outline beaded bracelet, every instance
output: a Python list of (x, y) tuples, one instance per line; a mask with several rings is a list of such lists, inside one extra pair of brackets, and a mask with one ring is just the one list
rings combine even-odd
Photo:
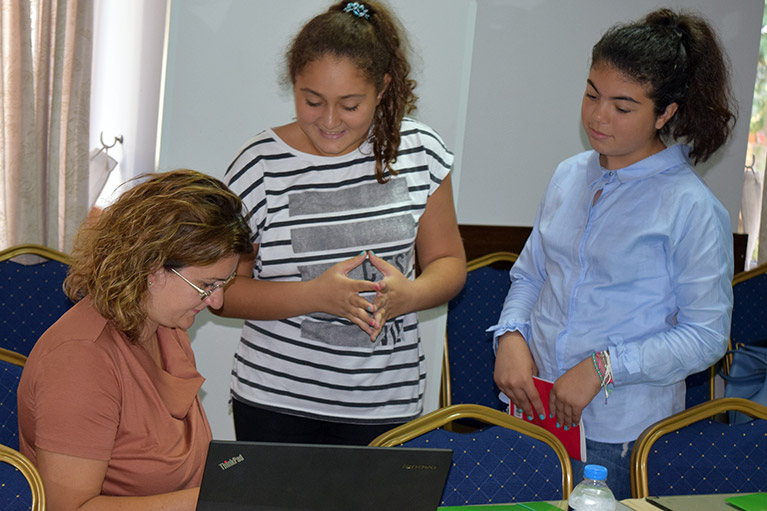
[(596, 371), (600, 379), (600, 385), (601, 387), (604, 381), (604, 378), (601, 371), (600, 370), (599, 365), (597, 359), (598, 356), (596, 352), (592, 354), (592, 361), (594, 365)]
[(610, 360), (609, 351), (605, 350), (600, 352), (596, 352), (592, 354), (592, 361), (600, 379), (600, 387), (604, 389), (605, 395), (605, 403), (606, 403), (612, 390), (608, 386), (613, 383), (612, 367)]
[(603, 380), (607, 380), (607, 384), (612, 383), (612, 377), (611, 366), (608, 372), (609, 357), (609, 353), (605, 350), (597, 353), (596, 359), (598, 363), (599, 369), (603, 377)]

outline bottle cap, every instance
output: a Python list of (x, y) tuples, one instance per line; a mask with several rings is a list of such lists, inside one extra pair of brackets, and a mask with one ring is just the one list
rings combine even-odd
[(584, 477), (589, 479), (598, 480), (606, 480), (607, 474), (607, 468), (600, 465), (590, 464), (585, 466), (584, 471)]

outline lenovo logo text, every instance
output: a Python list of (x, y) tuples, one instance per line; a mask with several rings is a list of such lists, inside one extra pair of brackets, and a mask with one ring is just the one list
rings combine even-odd
[(434, 465), (409, 464), (402, 464), (402, 468), (406, 470), (436, 470), (438, 466)]

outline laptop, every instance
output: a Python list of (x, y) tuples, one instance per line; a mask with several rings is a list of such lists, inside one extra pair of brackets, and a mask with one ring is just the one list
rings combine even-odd
[(210, 445), (198, 499), (197, 511), (431, 511), (438, 507), (452, 460), (452, 450), (446, 449), (295, 444), (213, 440)]

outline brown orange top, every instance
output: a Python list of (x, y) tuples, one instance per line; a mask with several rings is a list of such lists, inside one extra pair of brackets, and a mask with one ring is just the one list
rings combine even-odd
[(160, 368), (142, 347), (130, 344), (112, 325), (92, 307), (89, 298), (84, 298), (44, 333), (33, 349), (24, 368), (18, 392), (19, 408), (20, 451), (35, 463), (35, 447), (57, 453), (109, 462), (101, 494), (120, 496), (159, 494), (200, 485), (211, 432), (198, 395), (204, 379), (197, 371), (189, 339), (185, 331), (160, 327), (158, 331), (159, 346), (164, 368)]

